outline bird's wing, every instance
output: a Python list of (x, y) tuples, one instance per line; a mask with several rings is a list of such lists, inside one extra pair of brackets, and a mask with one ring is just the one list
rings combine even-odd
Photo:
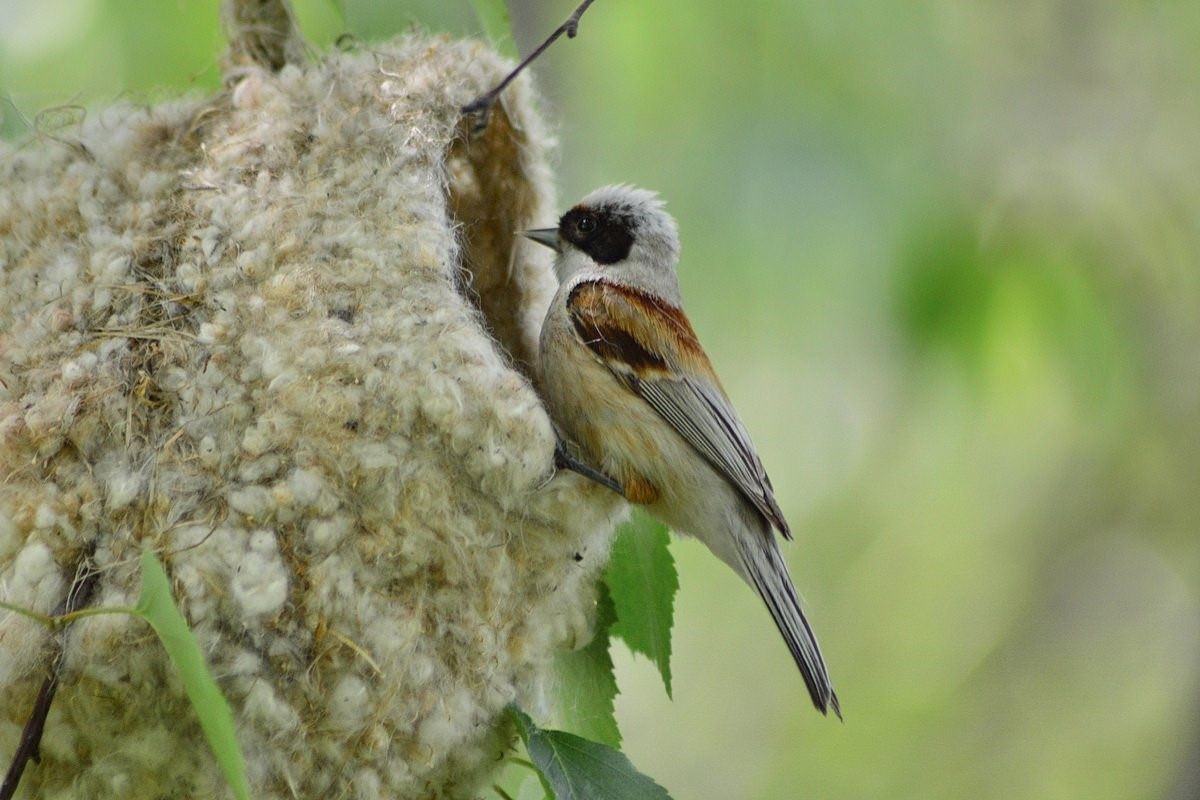
[(567, 296), (567, 309), (578, 337), (606, 367), (649, 405), (744, 495), (787, 539), (793, 536), (774, 497), (772, 486), (747, 432), (725, 394), (683, 310), (637, 290), (612, 281), (599, 279), (580, 282)]

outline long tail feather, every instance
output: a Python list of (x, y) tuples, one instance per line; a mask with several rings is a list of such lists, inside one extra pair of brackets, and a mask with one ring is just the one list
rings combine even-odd
[(738, 537), (738, 547), (745, 576), (766, 604), (802, 675), (814, 705), (823, 714), (831, 709), (840, 720), (842, 716), (837, 696), (833, 689), (816, 637), (803, 612), (789, 573), (772, 533), (768, 527), (764, 536), (750, 535)]

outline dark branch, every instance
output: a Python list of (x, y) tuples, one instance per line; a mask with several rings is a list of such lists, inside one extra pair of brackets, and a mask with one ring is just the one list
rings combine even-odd
[(570, 38), (577, 36), (580, 19), (594, 0), (584, 0), (563, 24), (562, 24), (495, 87), (461, 109), (464, 115), (479, 114), (480, 118), (475, 127), (477, 131), (486, 128), (492, 108), (505, 88), (531, 63), (535, 60), (552, 44), (565, 33)]
[[(27, 763), (40, 761), (40, 745), (47, 717), (58, 686), (59, 672), (64, 653), (65, 629), (55, 636), (48, 672), (40, 688), (29, 719), (23, 729), (20, 740), (7, 773), (0, 787), (0, 800), (10, 800), (14, 796)], [(72, 613), (86, 606), (89, 602), (100, 573), (93, 568), (89, 556), (85, 556), (77, 569), (76, 576), (65, 599), (59, 606), (54, 617)]]

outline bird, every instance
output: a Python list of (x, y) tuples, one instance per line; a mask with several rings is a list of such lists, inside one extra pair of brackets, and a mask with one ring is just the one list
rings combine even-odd
[(815, 635), (805, 615), (774, 533), (793, 539), (760, 458), (684, 312), (677, 274), (680, 246), (677, 224), (656, 193), (621, 183), (596, 189), (560, 217), (556, 227), (522, 231), (525, 236), (556, 251), (554, 269), (560, 285), (545, 316), (539, 339), (538, 380), (543, 398), (561, 438), (556, 462), (611, 487), (680, 534), (698, 538), (760, 595), (796, 662), (814, 706), (824, 715), (830, 709), (841, 719), (841, 709)]

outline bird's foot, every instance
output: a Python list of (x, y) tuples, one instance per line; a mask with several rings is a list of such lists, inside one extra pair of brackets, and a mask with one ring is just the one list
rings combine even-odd
[(556, 443), (554, 462), (557, 469), (573, 471), (623, 496), (624, 490), (621, 484), (604, 473), (585, 464), (574, 457), (568, 450), (563, 440), (559, 439)]

